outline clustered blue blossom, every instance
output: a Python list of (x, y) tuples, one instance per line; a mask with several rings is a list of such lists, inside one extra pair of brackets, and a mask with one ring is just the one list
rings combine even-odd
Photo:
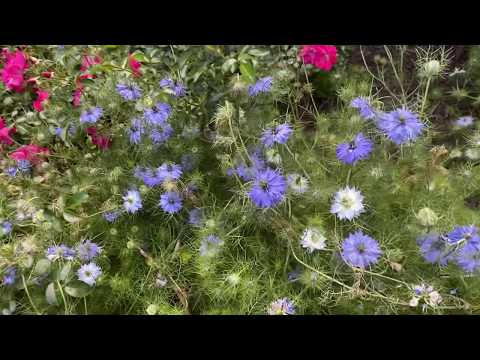
[(373, 264), (377, 263), (382, 252), (377, 241), (371, 237), (365, 234), (361, 231), (357, 231), (350, 234), (344, 241), (342, 245), (342, 256), (345, 261), (352, 266), (364, 269)]
[(82, 112), (80, 118), (80, 122), (82, 123), (95, 124), (98, 120), (103, 114), (103, 109), (100, 107), (95, 107), (90, 109), (89, 109)]
[(176, 97), (181, 97), (186, 95), (186, 88), (182, 83), (173, 81), (171, 78), (164, 78), (159, 83), (161, 88), (171, 90), (173, 95)]
[(64, 244), (62, 244), (58, 245), (50, 246), (46, 251), (46, 258), (51, 261), (54, 261), (62, 259), (70, 261), (74, 260), (76, 253), (75, 249), (71, 248)]
[(354, 108), (359, 110), (360, 114), (360, 116), (364, 118), (366, 120), (370, 120), (375, 118), (376, 116), (376, 112), (374, 108), (370, 104), (369, 100), (364, 97), (359, 97), (355, 98), (351, 101), (350, 106)]
[(373, 149), (373, 142), (369, 139), (364, 136), (363, 133), (358, 133), (355, 137), (351, 142), (347, 143), (343, 143), (338, 145), (336, 150), (337, 158), (344, 163), (354, 165), (360, 160), (365, 159), (369, 157)]
[(153, 144), (158, 145), (164, 144), (173, 134), (174, 131), (172, 126), (167, 122), (172, 110), (171, 106), (167, 103), (157, 103), (154, 107), (146, 109), (144, 111), (143, 117), (132, 119), (130, 127), (128, 131), (130, 143), (137, 145), (141, 143), (143, 135), (147, 134)]
[(257, 96), (261, 93), (267, 93), (271, 91), (271, 88), (273, 83), (273, 79), (270, 75), (266, 77), (260, 78), (258, 81), (248, 87), (248, 92), (251, 97)]
[(480, 269), (480, 238), (479, 229), (472, 224), (467, 226), (455, 226), (452, 231), (445, 235), (434, 233), (423, 235), (417, 238), (417, 244), (419, 245), (421, 253), (426, 262), (443, 266), (447, 265), (450, 262), (454, 262), (466, 272), (474, 272)]
[(116, 89), (118, 93), (124, 100), (131, 101), (135, 101), (141, 98), (142, 94), (141, 90), (137, 85), (133, 84), (128, 84), (121, 83), (117, 84)]
[(11, 267), (7, 268), (3, 277), (3, 279), (2, 284), (6, 286), (10, 286), (14, 284), (16, 279), (17, 272), (15, 268), (14, 267)]
[(147, 168), (139, 166), (135, 168), (134, 175), (137, 178), (141, 180), (149, 187), (153, 187), (161, 184), (166, 181), (174, 181), (180, 179), (183, 173), (182, 166), (178, 164), (172, 163), (164, 163), (156, 169)]
[(272, 147), (275, 143), (282, 144), (286, 144), (290, 136), (293, 132), (293, 129), (289, 123), (285, 123), (279, 125), (274, 128), (269, 128), (264, 131), (261, 138), (262, 143), (267, 147)]
[(107, 212), (103, 214), (104, 219), (108, 222), (110, 223), (114, 223), (118, 218), (121, 214), (121, 212), (119, 211), (110, 211), (112, 212)]
[(165, 193), (161, 195), (160, 199), (160, 203), (159, 203), (163, 211), (164, 211), (169, 214), (173, 214), (177, 213), (181, 210), (182, 206), (182, 199), (179, 193), (177, 192), (171, 191)]
[(426, 126), (419, 120), (418, 115), (410, 111), (406, 108), (401, 108), (381, 115), (378, 121), (378, 127), (385, 132), (389, 139), (397, 145), (401, 145), (414, 140), (420, 136)]
[(0, 221), (0, 227), (2, 236), (3, 235), (8, 235), (12, 232), (13, 228), (13, 224), (11, 222), (7, 221)]

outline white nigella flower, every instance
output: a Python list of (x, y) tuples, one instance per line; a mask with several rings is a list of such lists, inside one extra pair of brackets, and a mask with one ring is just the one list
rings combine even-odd
[(363, 203), (363, 195), (353, 187), (351, 188), (347, 186), (347, 187), (338, 191), (335, 195), (333, 203), (331, 209), (331, 214), (336, 214), (339, 219), (344, 221), (344, 219), (351, 220), (357, 217), (365, 211)]
[(315, 250), (321, 250), (326, 247), (325, 243), (326, 239), (317, 228), (306, 228), (301, 238), (301, 243), (302, 247), (308, 249), (311, 254)]
[(293, 174), (288, 175), (288, 183), (293, 192), (297, 194), (302, 194), (308, 191), (309, 187), (309, 180), (305, 177), (299, 174), (295, 173)]

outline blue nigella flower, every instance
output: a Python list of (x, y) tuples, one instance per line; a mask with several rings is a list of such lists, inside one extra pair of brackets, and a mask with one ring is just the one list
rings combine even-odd
[(3, 236), (4, 235), (8, 235), (12, 232), (13, 228), (13, 224), (11, 222), (7, 221), (2, 221), (4, 222), (0, 222), (0, 228)]
[(293, 129), (290, 124), (285, 123), (279, 125), (275, 127), (275, 129), (270, 128), (265, 130), (262, 135), (261, 140), (263, 144), (267, 147), (272, 147), (276, 143), (281, 144), (285, 144), (288, 140), (290, 136), (293, 132)]
[(144, 128), (141, 120), (137, 118), (133, 118), (131, 122), (131, 126), (129, 130), (128, 129), (130, 142), (132, 144), (139, 144), (141, 140), (141, 137), (144, 131)]
[(135, 213), (142, 208), (142, 202), (140, 194), (137, 190), (129, 190), (123, 197), (125, 210), (130, 213)]
[(137, 100), (142, 97), (142, 92), (140, 88), (137, 85), (133, 84), (129, 85), (121, 83), (117, 84), (116, 89), (119, 95), (125, 100), (129, 101), (133, 101)]
[(336, 151), (337, 158), (344, 163), (354, 165), (360, 160), (368, 158), (373, 149), (373, 142), (369, 139), (364, 136), (363, 133), (358, 133), (352, 142), (347, 143), (343, 143), (338, 145)]
[(191, 226), (192, 225), (199, 227), (202, 226), (203, 218), (203, 213), (202, 209), (198, 208), (194, 208), (189, 211), (189, 218), (188, 222)]
[(385, 132), (389, 139), (398, 145), (413, 141), (421, 134), (425, 126), (420, 121), (417, 114), (411, 112), (405, 108), (403, 108), (381, 115), (378, 123), (378, 127)]
[(164, 143), (172, 136), (173, 132), (173, 128), (167, 123), (162, 123), (164, 124), (160, 125), (156, 128), (152, 129), (151, 133), (150, 134), (150, 138), (153, 143), (157, 145), (160, 145)]
[(15, 177), (17, 175), (18, 169), (17, 167), (7, 167), (9, 168), (5, 169), (5, 173), (9, 176), (11, 177)]
[(85, 261), (89, 261), (96, 257), (101, 253), (102, 249), (102, 248), (95, 243), (91, 242), (91, 240), (87, 239), (89, 240), (84, 241), (77, 245), (77, 255), (80, 260)]
[(270, 305), (267, 312), (270, 315), (294, 315), (296, 311), (293, 303), (290, 299), (286, 298), (280, 298), (280, 299), (273, 301)]
[(90, 263), (82, 265), (77, 272), (78, 279), (83, 282), (91, 286), (95, 285), (96, 281), (99, 276), (101, 276), (102, 272), (101, 268), (91, 261)]
[(5, 272), (3, 279), (3, 285), (10, 286), (14, 284), (16, 279), (16, 269), (13, 267), (9, 267)]
[(99, 118), (103, 115), (103, 109), (100, 107), (95, 107), (88, 110), (86, 110), (81, 114), (80, 118), (80, 122), (83, 123), (88, 123), (93, 124), (97, 122)]
[(443, 266), (446, 265), (449, 259), (449, 252), (445, 238), (439, 234), (433, 233), (422, 236), (417, 239), (417, 243), (420, 247), (420, 250), (425, 261), (429, 263), (437, 263)]
[(17, 162), (17, 166), (18, 170), (22, 172), (23, 173), (28, 173), (31, 169), (31, 165), (30, 161), (26, 160), (18, 160)]
[(122, 213), (119, 211), (111, 211), (113, 212), (108, 212), (103, 214), (104, 219), (110, 223), (111, 223), (115, 222), (120, 215)]
[(186, 92), (186, 87), (182, 84), (178, 83), (172, 88), (175, 97), (180, 97), (185, 96)]
[(177, 192), (171, 191), (165, 193), (161, 195), (159, 204), (164, 211), (170, 214), (172, 214), (176, 213), (180, 211), (182, 207), (182, 200), (180, 196)]
[(465, 247), (472, 248), (476, 250), (480, 250), (480, 236), (478, 232), (478, 228), (473, 225), (468, 226), (456, 226), (453, 231), (447, 234), (447, 239), (450, 244), (458, 244), (462, 242), (465, 244)]
[(367, 120), (373, 119), (377, 116), (375, 111), (366, 98), (362, 97), (357, 97), (351, 101), (350, 106), (354, 108), (359, 110), (360, 114), (360, 116)]
[(165, 78), (161, 80), (160, 83), (159, 82), (161, 88), (173, 88), (175, 84), (173, 80), (170, 78)]
[(47, 259), (51, 261), (54, 261), (62, 258), (69, 261), (73, 260), (76, 254), (74, 249), (73, 249), (63, 244), (56, 246), (51, 246), (47, 249), (46, 254)]
[(248, 91), (249, 95), (252, 97), (256, 96), (261, 93), (265, 93), (270, 92), (272, 85), (273, 78), (270, 76), (266, 77), (264, 77), (260, 79), (254, 84), (249, 86)]
[(182, 170), (181, 166), (174, 163), (171, 164), (163, 163), (157, 170), (158, 177), (162, 180), (160, 181), (163, 182), (166, 180), (178, 180), (182, 175)]
[(361, 268), (365, 268), (372, 264), (377, 263), (379, 258), (382, 253), (377, 241), (371, 237), (365, 234), (361, 231), (359, 231), (350, 234), (344, 241), (342, 245), (342, 256), (346, 263), (353, 266)]
[(456, 120), (455, 120), (454, 124), (458, 126), (458, 127), (462, 127), (462, 128), (471, 126), (474, 122), (474, 118), (471, 116), (463, 116), (465, 117), (461, 117)]
[(461, 249), (456, 257), (456, 261), (459, 266), (466, 272), (470, 272), (471, 273), (476, 271), (480, 269), (480, 251), (469, 247), (465, 247)]
[(286, 179), (278, 171), (268, 168), (257, 171), (254, 178), (252, 186), (249, 193), (249, 197), (256, 206), (262, 208), (269, 208), (277, 205), (283, 200), (287, 187)]
[(148, 109), (144, 109), (144, 116), (146, 120), (149, 125), (160, 125), (164, 124), (167, 120), (171, 113), (172, 109), (170, 105), (166, 103), (158, 103), (155, 107)]

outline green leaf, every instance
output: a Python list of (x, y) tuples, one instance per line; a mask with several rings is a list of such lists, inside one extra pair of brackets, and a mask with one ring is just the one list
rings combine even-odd
[(65, 281), (69, 275), (71, 271), (72, 264), (69, 262), (65, 264), (61, 270), (58, 275), (58, 280), (63, 281)]
[(58, 300), (55, 291), (55, 287), (53, 282), (47, 286), (45, 294), (47, 302), (51, 305), (58, 305)]
[(34, 270), (34, 274), (37, 275), (41, 275), (45, 274), (49, 272), (51, 267), (51, 262), (47, 259), (40, 259), (36, 264)]
[(236, 68), (237, 60), (233, 58), (231, 58), (229, 59), (223, 63), (222, 68), (222, 72), (225, 73), (229, 72), (229, 70), (232, 74), (234, 72)]
[(132, 54), (133, 58), (135, 58), (137, 61), (142, 62), (149, 62), (145, 55), (143, 53), (139, 52), (134, 52), (136, 53)]
[(249, 54), (253, 56), (259, 57), (263, 57), (269, 54), (269, 51), (267, 50), (261, 51), (263, 50), (256, 49), (252, 49), (248, 51), (248, 55)]
[(242, 76), (247, 83), (251, 83), (255, 82), (255, 71), (253, 65), (249, 62), (247, 63), (241, 63), (240, 66), (240, 71)]
[(75, 194), (69, 198), (67, 198), (66, 205), (66, 207), (72, 209), (76, 208), (81, 205), (87, 201), (88, 201), (89, 197), (88, 193), (82, 192), (80, 192)]
[(63, 215), (64, 218), (67, 222), (72, 223), (76, 223), (82, 220), (82, 218), (68, 212), (64, 212)]
[(73, 297), (78, 298), (82, 298), (86, 296), (92, 292), (93, 288), (83, 283), (79, 282), (72, 286), (66, 286), (64, 289), (67, 294)]

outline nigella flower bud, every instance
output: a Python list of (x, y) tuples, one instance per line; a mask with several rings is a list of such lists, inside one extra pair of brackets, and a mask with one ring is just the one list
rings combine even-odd
[(417, 219), (421, 225), (427, 227), (431, 227), (437, 224), (439, 218), (438, 217), (436, 213), (431, 209), (427, 207), (423, 207), (425, 208), (420, 209), (416, 216)]
[(452, 150), (451, 151), (449, 155), (450, 158), (452, 159), (457, 158), (461, 158), (463, 154), (462, 150), (457, 148)]
[(147, 308), (146, 311), (148, 315), (153, 315), (157, 314), (158, 308), (158, 306), (154, 304), (150, 304)]
[(238, 285), (241, 279), (239, 275), (235, 273), (227, 276), (226, 280), (228, 281), (230, 285), (234, 286)]
[(149, 192), (149, 188), (146, 185), (142, 184), (139, 188), (140, 193), (143, 194), (143, 195), (148, 193)]
[(426, 77), (434, 77), (439, 75), (441, 71), (441, 65), (439, 61), (437, 60), (430, 60), (423, 65), (423, 75)]
[(118, 234), (118, 230), (116, 228), (112, 228), (110, 229), (110, 233), (112, 236), (116, 236)]
[(216, 227), (216, 225), (217, 225), (215, 220), (214, 219), (210, 219), (205, 222), (206, 227), (212, 229)]

